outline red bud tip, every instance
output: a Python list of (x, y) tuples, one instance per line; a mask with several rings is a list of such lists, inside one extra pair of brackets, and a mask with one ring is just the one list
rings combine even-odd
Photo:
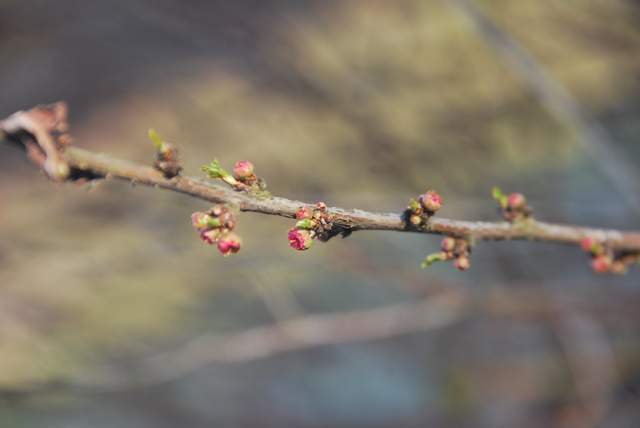
[(590, 253), (595, 243), (595, 240), (587, 237), (587, 238), (582, 239), (581, 243), (581, 247), (584, 252)]
[(296, 211), (295, 215), (296, 219), (300, 220), (305, 219), (311, 219), (313, 216), (313, 210), (309, 207), (301, 207), (296, 210)]
[(236, 179), (240, 180), (251, 177), (254, 173), (254, 166), (251, 161), (243, 160), (241, 161), (237, 161), (233, 169), (233, 174)]
[(430, 190), (419, 197), (420, 201), (425, 210), (429, 211), (434, 213), (440, 209), (442, 205), (442, 199), (440, 195), (436, 191)]
[(605, 250), (605, 246), (598, 241), (592, 238), (586, 237), (581, 242), (581, 246), (582, 250), (592, 255), (600, 255), (604, 254)]
[(507, 202), (508, 207), (512, 210), (516, 211), (524, 209), (526, 206), (526, 199), (524, 195), (520, 193), (513, 193), (509, 195)]
[(308, 249), (312, 244), (312, 238), (310, 232), (307, 230), (291, 229), (288, 233), (288, 237), (289, 245), (293, 248), (299, 251), (303, 251)]
[(610, 257), (606, 255), (601, 255), (594, 258), (591, 263), (592, 268), (595, 272), (600, 273), (606, 273), (610, 271), (613, 263)]
[(235, 254), (239, 252), (241, 245), (240, 238), (236, 235), (231, 233), (226, 236), (218, 240), (217, 245), (218, 250), (225, 256), (227, 256), (231, 254)]
[(219, 229), (205, 229), (207, 230), (202, 230), (200, 233), (200, 237), (202, 241), (210, 245), (214, 244), (219, 240), (220, 236), (221, 233)]

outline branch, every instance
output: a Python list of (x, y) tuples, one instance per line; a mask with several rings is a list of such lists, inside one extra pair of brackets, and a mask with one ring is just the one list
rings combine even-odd
[(0, 399), (22, 399), (49, 394), (66, 392), (76, 395), (107, 394), (167, 384), (193, 374), (206, 367), (217, 364), (239, 364), (276, 357), (284, 354), (326, 346), (384, 340), (409, 334), (437, 332), (478, 316), (494, 319), (506, 319), (527, 322), (558, 319), (570, 311), (576, 311), (596, 317), (604, 322), (619, 322), (622, 316), (631, 323), (638, 322), (637, 302), (631, 298), (618, 305), (604, 297), (597, 299), (565, 299), (558, 296), (551, 297), (529, 292), (508, 291), (501, 287), (482, 295), (471, 293), (459, 287), (447, 287), (443, 290), (417, 302), (410, 301), (374, 308), (324, 314), (299, 316), (289, 320), (224, 334), (208, 333), (189, 340), (177, 348), (139, 359), (134, 366), (124, 370), (116, 366), (102, 367), (96, 377), (74, 376), (37, 383), (0, 387)]
[[(573, 245), (579, 245), (587, 238), (601, 243), (611, 250), (634, 254), (640, 252), (640, 231), (624, 231), (547, 223), (529, 218), (525, 221), (499, 222), (462, 221), (430, 216), (419, 226), (411, 225), (405, 213), (380, 213), (332, 207), (325, 210), (331, 215), (334, 229), (343, 235), (362, 230), (383, 230), (433, 234), (455, 237), (473, 242), (488, 240), (531, 240)], [(268, 197), (248, 191), (241, 191), (209, 181), (180, 175), (171, 177), (156, 168), (115, 158), (74, 147), (59, 147), (59, 160), (69, 167), (69, 172), (65, 179), (70, 181), (103, 178), (109, 179), (114, 178), (135, 183), (182, 193), (213, 203), (223, 203), (238, 207), (241, 211), (295, 218), (297, 210), (309, 203), (278, 197)], [(30, 140), (6, 124), (15, 122), (15, 115), (28, 114), (33, 111), (16, 113), (11, 121), (0, 122), (0, 139), (26, 146)], [(38, 135), (29, 135), (37, 140), (46, 159), (50, 158), (50, 150), (43, 148)], [(39, 167), (44, 167), (42, 162), (38, 162)]]
[(28, 398), (34, 396), (67, 391), (76, 394), (105, 394), (160, 385), (178, 380), (212, 364), (238, 364), (317, 347), (353, 343), (359, 343), (390, 338), (406, 334), (436, 330), (452, 325), (468, 316), (468, 311), (471, 300), (469, 296), (458, 291), (449, 290), (431, 298), (418, 302), (409, 302), (369, 309), (348, 311), (340, 313), (303, 316), (269, 325), (260, 326), (236, 333), (201, 335), (176, 349), (145, 358), (138, 363), (134, 374), (107, 367), (100, 370), (100, 379), (88, 379), (68, 378), (0, 388), (0, 398)]

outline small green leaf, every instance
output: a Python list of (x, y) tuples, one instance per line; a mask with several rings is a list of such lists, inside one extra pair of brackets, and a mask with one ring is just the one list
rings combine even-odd
[(161, 151), (164, 145), (164, 141), (160, 136), (155, 129), (152, 128), (148, 130), (148, 135), (152, 143), (153, 143), (157, 150)]
[(210, 216), (207, 223), (209, 227), (214, 228), (218, 228), (222, 226), (221, 222), (219, 218), (211, 217)]
[(421, 267), (424, 269), (431, 266), (433, 264), (437, 262), (444, 261), (445, 259), (442, 253), (434, 253), (429, 255), (425, 258), (421, 264)]
[(223, 179), (231, 175), (221, 167), (219, 161), (215, 158), (210, 164), (202, 167), (202, 171), (206, 172), (210, 178), (215, 179)]
[(502, 191), (499, 187), (495, 186), (492, 189), (492, 198), (499, 201), (504, 195)]
[(314, 222), (310, 219), (302, 219), (297, 222), (295, 226), (297, 229), (301, 229), (310, 230), (314, 228)]
[(409, 202), (409, 209), (413, 212), (415, 212), (421, 209), (421, 205), (420, 204), (416, 199), (412, 198)]
[(496, 186), (495, 185), (492, 189), (492, 196), (498, 203), (502, 209), (506, 209), (508, 204), (508, 196), (503, 193), (501, 189)]

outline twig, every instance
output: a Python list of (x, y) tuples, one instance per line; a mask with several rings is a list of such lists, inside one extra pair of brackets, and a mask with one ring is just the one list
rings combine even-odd
[[(453, 220), (434, 216), (421, 226), (415, 228), (409, 224), (402, 213), (379, 213), (360, 210), (331, 207), (327, 212), (333, 216), (334, 227), (345, 234), (361, 230), (381, 230), (424, 233), (451, 236), (467, 239), (471, 241), (494, 240), (533, 240), (575, 245), (579, 245), (584, 238), (589, 238), (606, 244), (609, 248), (619, 251), (640, 252), (640, 232), (634, 231), (627, 232), (570, 225), (551, 224), (530, 219), (525, 222), (481, 222)], [(297, 209), (311, 204), (279, 197), (266, 198), (247, 192), (237, 191), (214, 182), (183, 176), (167, 178), (159, 171), (151, 167), (115, 158), (74, 147), (66, 147), (59, 157), (71, 168), (67, 180), (106, 178), (114, 178), (148, 186), (170, 190), (189, 195), (209, 202), (235, 205), (242, 211), (294, 218)], [(0, 128), (7, 134), (11, 134), (10, 129)]]

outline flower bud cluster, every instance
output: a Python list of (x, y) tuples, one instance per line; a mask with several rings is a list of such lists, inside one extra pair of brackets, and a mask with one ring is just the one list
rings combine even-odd
[(156, 158), (153, 165), (155, 169), (156, 169), (163, 173), (166, 178), (172, 178), (180, 174), (182, 167), (180, 164), (177, 149), (172, 145), (163, 140), (155, 130), (151, 129), (149, 131), (149, 136), (156, 149)]
[(288, 235), (289, 245), (293, 248), (300, 251), (306, 250), (312, 245), (313, 239), (318, 239), (325, 242), (330, 236), (329, 234), (333, 226), (334, 216), (328, 213), (327, 207), (324, 202), (319, 202), (314, 206), (304, 206), (299, 208), (296, 212), (296, 223), (294, 227), (288, 231)]
[(405, 214), (410, 224), (414, 227), (418, 227), (426, 223), (429, 217), (434, 215), (442, 206), (442, 198), (435, 190), (429, 190), (416, 199), (412, 198), (410, 201)]
[(493, 187), (492, 194), (493, 198), (498, 202), (503, 218), (510, 222), (527, 219), (532, 216), (533, 210), (529, 206), (524, 195), (520, 193), (512, 193), (508, 195), (504, 194), (498, 187)]
[(240, 250), (241, 244), (241, 240), (239, 236), (232, 232), (236, 225), (236, 221), (235, 216), (227, 206), (219, 204), (214, 206), (206, 212), (194, 212), (191, 216), (192, 224), (198, 233), (203, 242), (210, 245), (216, 245), (217, 249), (225, 256), (236, 253)]
[(471, 267), (470, 260), (471, 247), (469, 241), (465, 239), (457, 239), (453, 237), (444, 237), (441, 242), (441, 251), (430, 255), (426, 257), (421, 266), (425, 268), (430, 266), (436, 262), (453, 260), (455, 266), (458, 270), (465, 271)]
[(267, 197), (272, 197), (266, 190), (266, 183), (263, 179), (256, 176), (254, 170), (254, 166), (252, 162), (245, 160), (237, 161), (234, 166), (232, 174), (223, 169), (216, 158), (210, 164), (202, 167), (202, 170), (207, 173), (210, 178), (215, 179), (220, 179), (231, 186), (234, 190), (250, 192)]
[(599, 273), (609, 273), (621, 275), (626, 273), (630, 266), (638, 262), (640, 258), (640, 254), (636, 253), (617, 253), (604, 243), (589, 237), (585, 237), (581, 242), (581, 247), (583, 251), (590, 255), (591, 259), (591, 266), (594, 272)]

